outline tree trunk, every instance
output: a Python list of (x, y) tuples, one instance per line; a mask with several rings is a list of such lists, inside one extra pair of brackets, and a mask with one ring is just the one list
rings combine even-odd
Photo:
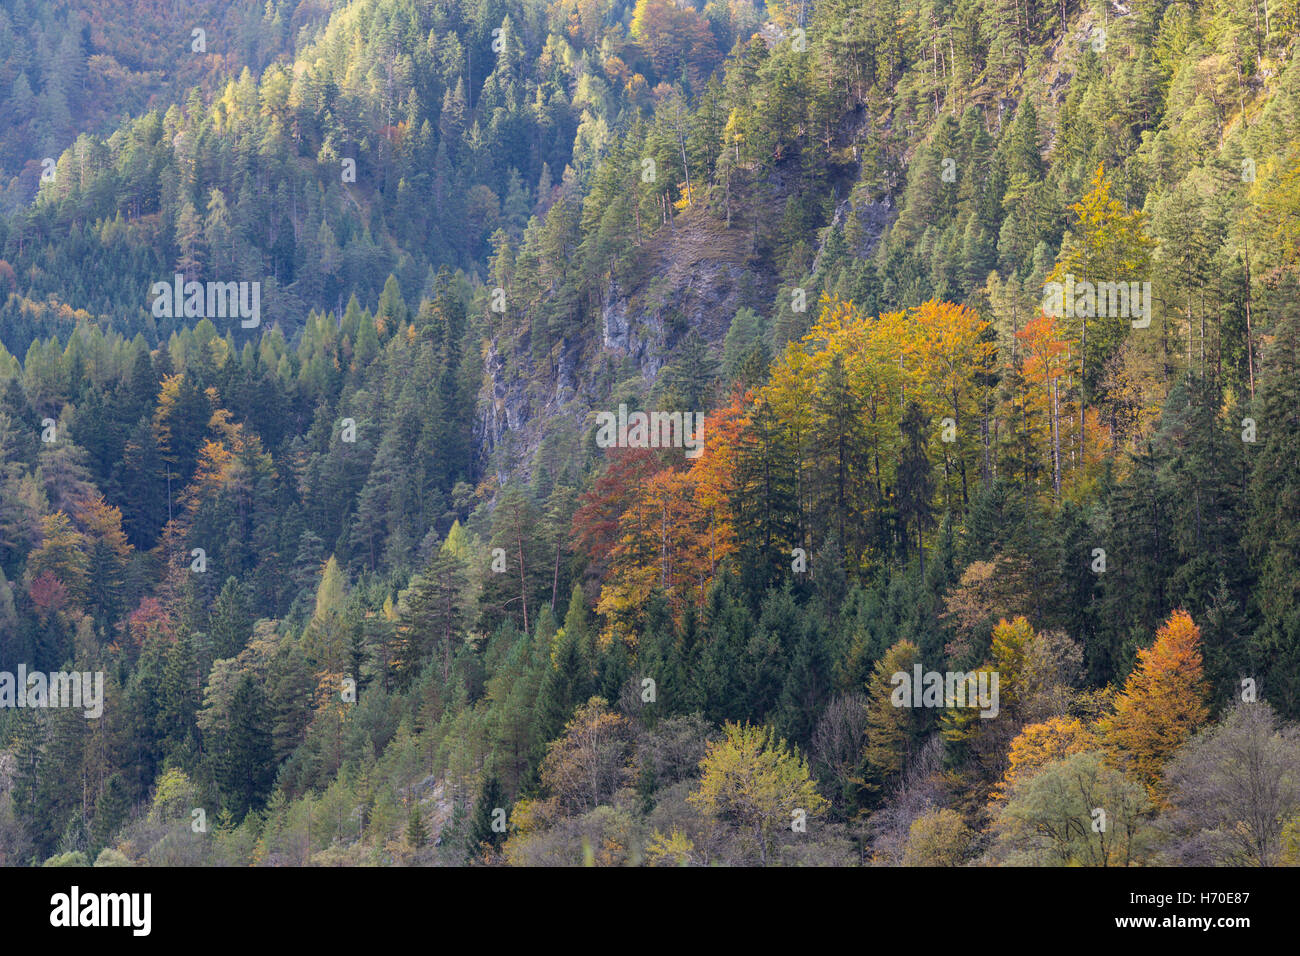
[(1246, 339), (1250, 394), (1253, 403), (1255, 394), (1255, 380), (1253, 358), (1253, 340), (1251, 298), (1251, 279), (1248, 240), (1245, 244), (1245, 276), (1246, 282), (1245, 295)]
[(529, 634), (528, 612), (527, 608), (526, 585), (524, 561), (522, 546), (522, 532), (517, 530), (517, 551), (520, 571), (521, 585), (521, 597), (524, 631), (525, 635)]
[[(1058, 380), (1051, 381), (1052, 405), (1052, 432), (1053, 454), (1053, 483), (1055, 498), (1059, 502), (1061, 487), (1060, 443), (1059, 426), (1059, 389)], [(1079, 465), (1082, 466), (1082, 445)]]

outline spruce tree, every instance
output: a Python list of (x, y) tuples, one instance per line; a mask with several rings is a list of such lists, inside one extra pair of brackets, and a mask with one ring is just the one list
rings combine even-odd
[(500, 816), (495, 812), (499, 809), (504, 809), (501, 789), (496, 775), (489, 775), (484, 782), (471, 821), (466, 859), (470, 861), (481, 859), (485, 852), (490, 852), (504, 842), (505, 834), (494, 828), (494, 822)]

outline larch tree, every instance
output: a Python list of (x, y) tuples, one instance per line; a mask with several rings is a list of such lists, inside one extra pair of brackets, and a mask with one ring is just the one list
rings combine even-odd
[[(921, 725), (916, 708), (895, 706), (892, 699), (897, 688), (892, 676), (900, 672), (912, 680), (914, 665), (920, 663), (920, 651), (916, 644), (904, 639), (893, 645), (877, 663), (866, 686), (867, 703), (866, 744), (863, 754), (868, 791), (878, 792), (888, 780), (900, 774), (920, 745)], [(913, 695), (919, 695), (921, 688), (913, 688)]]
[(1115, 700), (1115, 712), (1099, 723), (1098, 729), (1110, 761), (1141, 781), (1157, 799), (1164, 792), (1163, 767), (1170, 757), (1208, 718), (1208, 686), (1204, 678), (1199, 629), (1186, 611), (1177, 610), (1158, 631), (1153, 646), (1139, 651), (1137, 666), (1127, 679), (1122, 692)]

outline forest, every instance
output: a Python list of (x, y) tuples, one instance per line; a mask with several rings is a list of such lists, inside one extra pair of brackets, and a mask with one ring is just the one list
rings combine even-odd
[[(18, 0), (0, 5), (0, 864), (12, 866), (1300, 866), (1300, 29), (1300, 0), (244, 0), (214, 2)], [(23, 673), (103, 675), (102, 713), (18, 701), (2, 676)], [(154, 306), (173, 278), (256, 293), (259, 315)], [(701, 444), (600, 437), (625, 408), (698, 422)], [(899, 694), (915, 674), (947, 679), (948, 692)]]

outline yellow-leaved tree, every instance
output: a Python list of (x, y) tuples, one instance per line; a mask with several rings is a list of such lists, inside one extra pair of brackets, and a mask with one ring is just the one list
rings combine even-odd
[[(867, 697), (866, 744), (863, 751), (864, 787), (868, 794), (879, 794), (888, 782), (903, 772), (922, 742), (927, 712), (919, 707), (895, 705), (894, 697), (897, 686), (893, 679), (893, 674), (904, 673), (911, 679), (914, 666), (921, 661), (920, 650), (916, 643), (903, 639), (891, 646), (876, 664), (865, 688)], [(919, 695), (921, 688), (913, 688), (913, 693)]]
[(766, 865), (774, 849), (776, 832), (802, 819), (806, 820), (822, 814), (828, 806), (827, 801), (818, 793), (805, 760), (767, 727), (726, 723), (722, 740), (710, 742), (700, 766), (702, 773), (699, 787), (688, 796), (688, 801), (716, 820), (734, 824), (752, 840), (760, 863)]
[[(1063, 322), (1079, 345), (1080, 382), (1073, 383), (1080, 393), (1076, 441), (1085, 441), (1087, 408), (1099, 407), (1102, 419), (1116, 431), (1123, 427), (1118, 414), (1115, 375), (1106, 376), (1112, 361), (1124, 361), (1120, 353), (1128, 337), (1135, 306), (1130, 302), (1129, 315), (1103, 305), (1099, 284), (1113, 285), (1149, 281), (1153, 242), (1147, 234), (1145, 216), (1141, 209), (1127, 210), (1123, 204), (1112, 196), (1112, 184), (1102, 165), (1097, 166), (1087, 193), (1070, 207), (1071, 221), (1048, 281), (1065, 287), (1065, 299), (1082, 296), (1064, 309)], [(1089, 288), (1084, 283), (1091, 283), (1097, 298), (1091, 301), (1081, 290)], [(1081, 461), (1086, 455), (1083, 448), (1078, 449)], [(1113, 433), (1113, 442), (1123, 437)]]

